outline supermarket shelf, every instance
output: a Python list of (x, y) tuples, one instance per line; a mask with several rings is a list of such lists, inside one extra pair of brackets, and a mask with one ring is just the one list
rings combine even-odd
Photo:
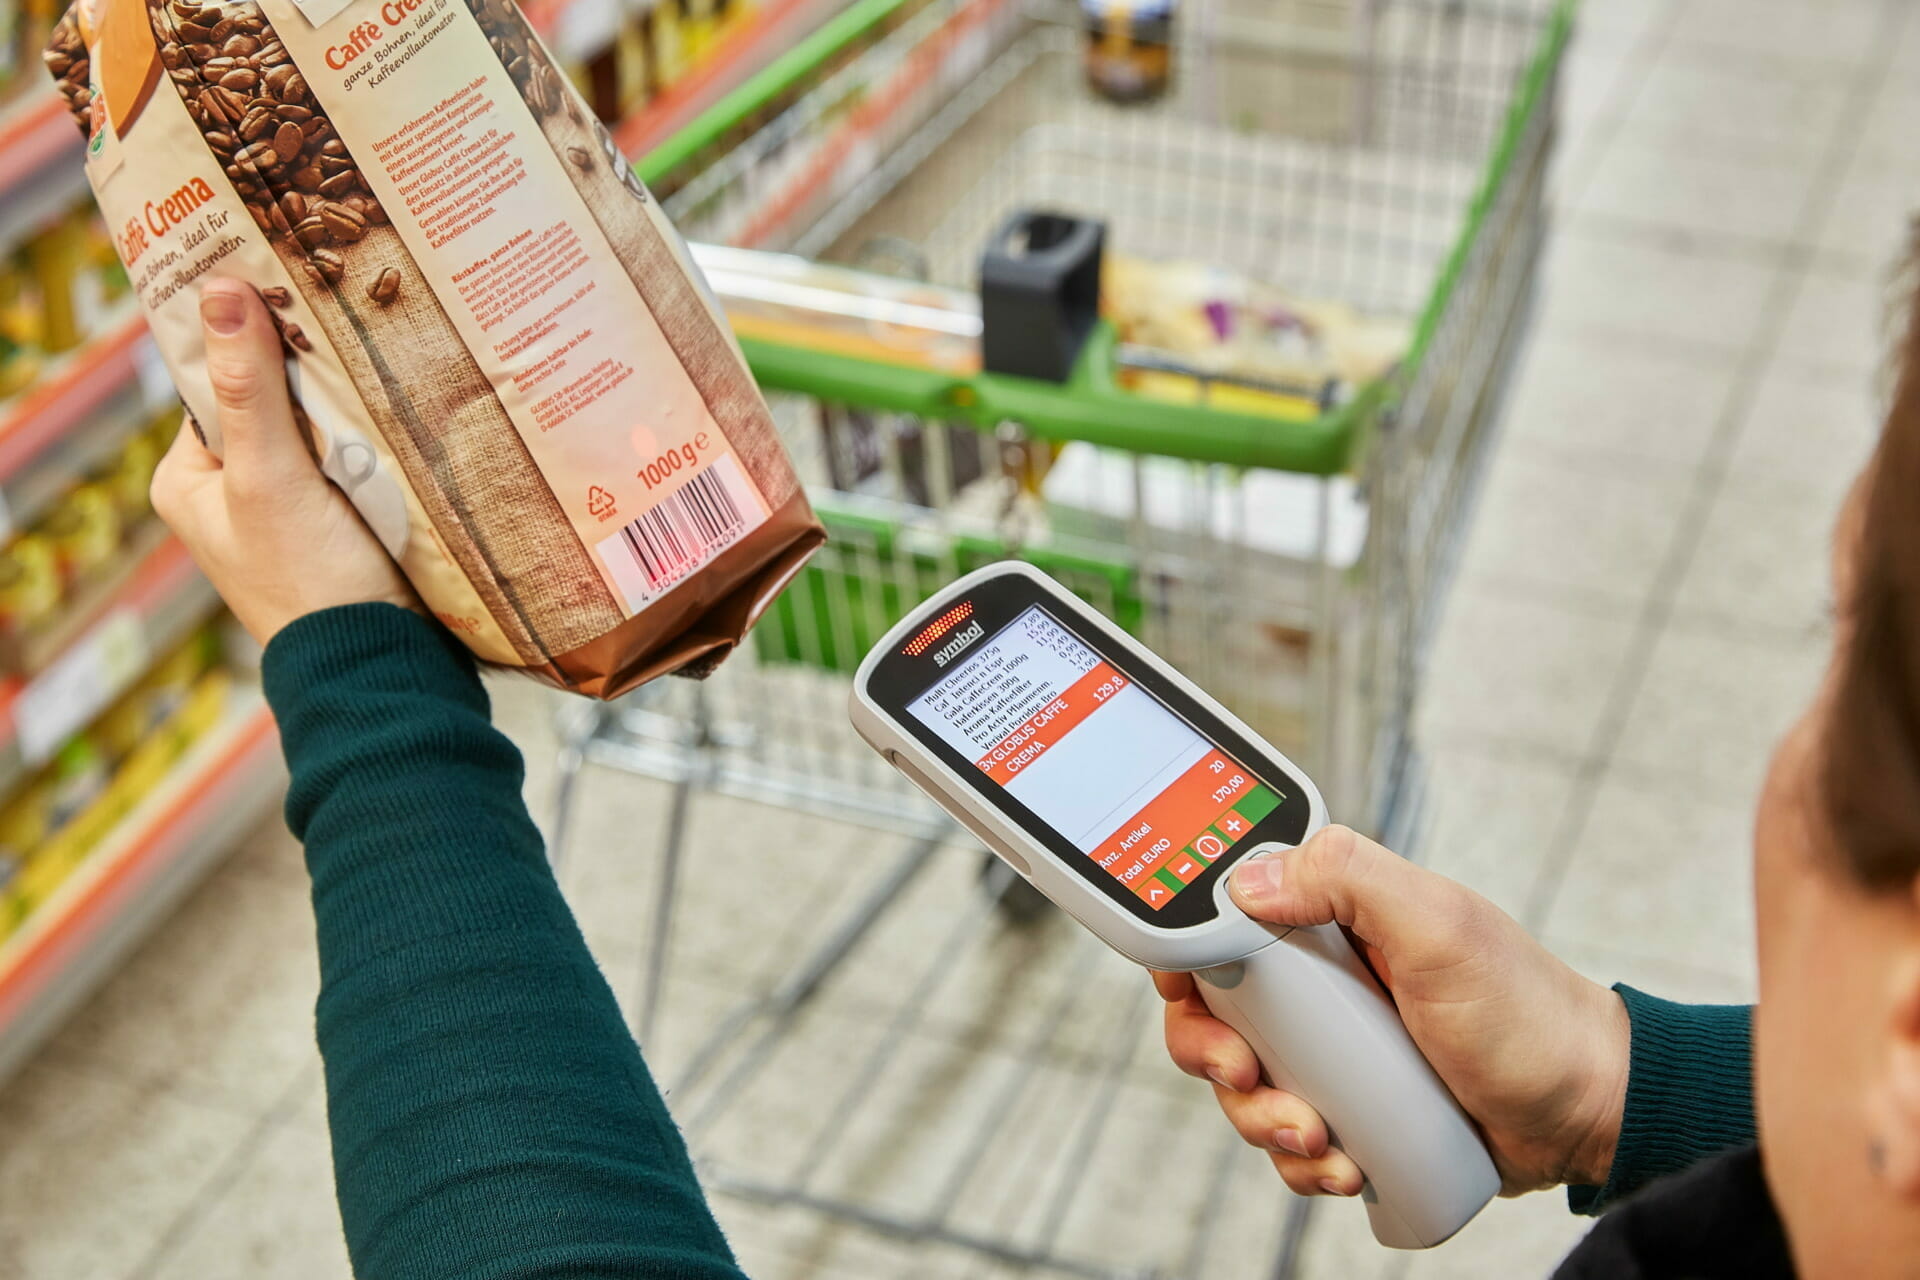
[(197, 882), (266, 816), (279, 799), (285, 777), (274, 722), (258, 691), (239, 687), (222, 721), (189, 751), (154, 792), (143, 799), (59, 889), (0, 948), (0, 1080), (4, 1080), (107, 977)]
[(624, 155), (637, 159), (668, 139), (847, 7), (847, 0), (766, 0), (764, 4), (726, 36), (699, 65), (622, 122), (613, 131)]
[(24, 94), (18, 102), (0, 110), (0, 246), (8, 246), (76, 201), (87, 190), (82, 163), (83, 142), (64, 105), (50, 87)]
[(161, 533), (143, 553), (137, 548), (124, 572), (82, 602), (72, 623), (30, 641), (27, 658), (59, 654), (31, 679), (15, 677), (0, 683), (0, 793), (13, 785), (26, 770), (45, 759), (47, 747), (76, 732), (142, 675), (152, 659), (165, 653), (212, 613), (219, 599), (177, 538)]
[(145, 322), (137, 313), (51, 365), (30, 390), (0, 405), (0, 485), (9, 484), (63, 436), (115, 398), (139, 384), (143, 361), (154, 361)]

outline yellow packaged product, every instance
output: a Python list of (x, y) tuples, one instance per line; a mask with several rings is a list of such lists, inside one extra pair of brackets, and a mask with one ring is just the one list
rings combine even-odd
[(84, 336), (78, 310), (81, 282), (86, 266), (86, 237), (84, 227), (69, 216), (47, 226), (27, 243), (26, 255), (37, 282), (42, 309), (42, 338), (45, 349), (51, 353), (64, 352), (78, 346)]
[(42, 321), (37, 290), (17, 254), (0, 259), (0, 397), (11, 396), (25, 389), (38, 377), (42, 364)]
[(0, 806), (0, 939), (4, 939), (24, 921), (35, 901), (29, 894), (28, 864), (50, 835), (53, 806), (53, 787), (50, 777), (43, 775), (25, 784)]
[(87, 577), (111, 562), (120, 546), (122, 526), (118, 507), (111, 493), (103, 485), (87, 484), (75, 488), (41, 527), (53, 551), (62, 581), (70, 584)]
[(109, 759), (116, 762), (125, 760), (154, 729), (157, 721), (149, 712), (150, 697), (144, 689), (137, 687), (121, 698), (96, 721), (91, 735)]
[(63, 587), (53, 546), (44, 538), (31, 533), (15, 539), (0, 556), (0, 626), (15, 630), (30, 628), (44, 621), (57, 610), (63, 595)]
[(131, 526), (146, 518), (151, 513), (150, 492), (152, 478), (161, 454), (153, 439), (147, 433), (136, 433), (128, 438), (120, 452), (100, 478), (101, 484), (106, 487), (113, 499), (123, 526)]
[(11, 855), (23, 861), (47, 839), (52, 829), (53, 805), (53, 787), (50, 777), (42, 776), (26, 784), (0, 807), (0, 856)]

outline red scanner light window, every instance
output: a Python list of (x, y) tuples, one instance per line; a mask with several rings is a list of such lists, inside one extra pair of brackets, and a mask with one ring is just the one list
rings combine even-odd
[(904, 648), (903, 653), (909, 657), (918, 657), (934, 643), (960, 623), (972, 615), (973, 607), (971, 601), (962, 601), (932, 622)]

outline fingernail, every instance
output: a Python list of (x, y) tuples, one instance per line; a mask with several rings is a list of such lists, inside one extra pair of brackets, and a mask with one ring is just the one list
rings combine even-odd
[(1216, 1067), (1208, 1069), (1207, 1074), (1215, 1083), (1224, 1088), (1237, 1092), (1239, 1091), (1226, 1076), (1222, 1069)]
[(243, 301), (236, 293), (226, 289), (203, 289), (201, 300), (201, 312), (204, 322), (212, 331), (223, 336), (230, 336), (239, 332), (244, 326), (246, 313)]
[(1273, 1135), (1276, 1147), (1285, 1152), (1307, 1158), (1310, 1154), (1305, 1145), (1301, 1132), (1293, 1128), (1279, 1128)]
[(1233, 886), (1243, 894), (1255, 897), (1271, 896), (1279, 890), (1282, 867), (1278, 858), (1262, 857), (1242, 862), (1234, 871)]
[(1344, 1190), (1340, 1183), (1332, 1178), (1325, 1178), (1320, 1180), (1319, 1185), (1321, 1189), (1331, 1195), (1344, 1197), (1351, 1194)]

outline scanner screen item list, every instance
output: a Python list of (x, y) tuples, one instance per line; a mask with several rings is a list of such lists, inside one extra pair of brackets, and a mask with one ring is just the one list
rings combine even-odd
[(957, 669), (908, 706), (914, 716), (1151, 907), (1159, 910), (1282, 800), (1036, 605), (986, 640)]

